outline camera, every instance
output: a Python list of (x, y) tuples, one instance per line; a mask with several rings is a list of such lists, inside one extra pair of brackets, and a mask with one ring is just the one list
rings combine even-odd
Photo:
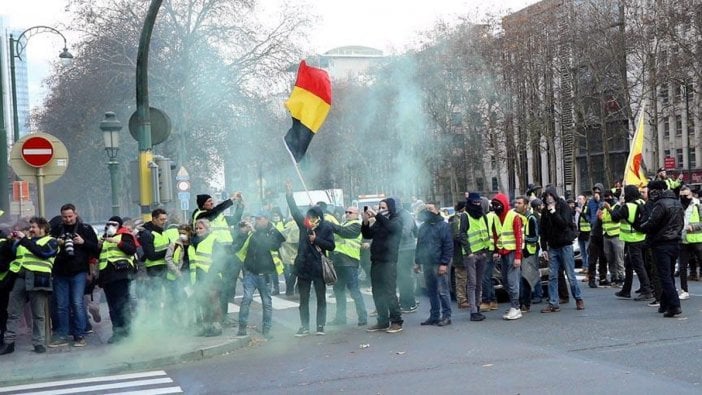
[(74, 256), (75, 252), (73, 239), (75, 235), (71, 233), (65, 233), (62, 238), (64, 239), (64, 249), (69, 256)]

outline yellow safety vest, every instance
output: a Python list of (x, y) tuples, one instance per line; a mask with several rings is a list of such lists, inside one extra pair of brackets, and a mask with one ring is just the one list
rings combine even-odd
[(580, 215), (578, 219), (578, 229), (581, 233), (582, 232), (590, 233), (591, 229), (591, 225), (587, 217), (588, 211), (588, 207), (587, 202), (586, 202), (581, 211)]
[[(691, 244), (702, 243), (702, 231), (689, 232), (688, 231), (684, 240), (683, 241), (684, 244)], [(689, 224), (700, 222), (700, 206), (698, 203), (693, 209), (690, 219)]]
[[(611, 215), (607, 209), (603, 210), (602, 221), (603, 230), (606, 236), (610, 237), (614, 237), (620, 235), (620, 223), (612, 220)], [(617, 204), (611, 209), (614, 209), (619, 205)]]
[(467, 234), (468, 241), (470, 245), (471, 253), (476, 253), (490, 248), (491, 242), (490, 236), (486, 222), (485, 216), (478, 219), (473, 218), (472, 216), (468, 215), (469, 227)]
[(167, 237), (169, 241), (174, 243), (175, 242), (179, 240), (179, 232), (177, 227), (169, 227), (168, 229), (164, 230), (163, 235)]
[(519, 214), (512, 209), (508, 211), (507, 215), (505, 217), (504, 223), (500, 222), (499, 217), (495, 222), (495, 227), (498, 233), (497, 248), (511, 251), (515, 251), (519, 248), (522, 248), (522, 246), (517, 246), (512, 223), (513, 224), (514, 220)]
[[(229, 226), (223, 213), (221, 213), (216, 217), (210, 221), (210, 231), (217, 236), (217, 241), (224, 244), (233, 242), (233, 240)], [(193, 217), (193, 230), (195, 227), (196, 218), (202, 213), (207, 211), (206, 210), (202, 210), (198, 209)]]
[[(355, 238), (343, 238), (336, 234), (335, 235), (335, 242), (336, 246), (334, 251), (345, 255), (351, 258), (356, 260), (360, 260), (360, 251), (362, 239), (362, 235), (360, 234)], [(342, 226), (346, 226), (352, 224), (360, 224), (360, 220), (352, 220), (350, 221), (346, 221)]]
[(491, 211), (486, 214), (488, 225), (488, 234), (489, 238), (488, 243), (488, 251), (495, 251), (495, 245), (493, 237), (493, 228), (499, 238), (499, 231), (500, 229), (496, 223), (499, 224), (499, 218), (495, 212)]
[(191, 270), (193, 269), (200, 269), (208, 273), (213, 262), (214, 243), (219, 241), (218, 236), (211, 232), (207, 237), (198, 243), (197, 247), (191, 244), (188, 248), (188, 253)]
[(118, 261), (127, 260), (132, 268), (135, 266), (134, 261), (134, 255), (129, 255), (124, 252), (118, 248), (118, 245), (121, 240), (122, 235), (120, 234), (113, 237), (116, 241), (114, 242), (104, 241), (102, 247), (99, 258), (99, 270), (101, 271), (106, 269), (109, 262), (111, 264)]
[[(4, 279), (9, 272), (9, 267), (8, 270), (1, 272), (0, 273), (0, 281), (4, 280)], [(0, 238), (0, 248), (4, 248), (5, 247), (4, 244), (8, 242), (8, 239), (4, 238)]]
[[(36, 272), (51, 273), (54, 261), (54, 257), (43, 259), (40, 258), (31, 253), (27, 248), (21, 245), (18, 245), (15, 260), (11, 263), (10, 270), (14, 273), (18, 273), (21, 268), (31, 271)], [(53, 239), (51, 236), (47, 235), (35, 241), (38, 246), (43, 246)]]
[(632, 226), (635, 220), (638, 208), (638, 203), (644, 204), (643, 200), (638, 200), (637, 199), (637, 203), (635, 203), (630, 202), (626, 204), (628, 211), (628, 216), (620, 221), (620, 230), (619, 239), (625, 242), (631, 243), (645, 241), (645, 234), (634, 229)]
[[(167, 237), (165, 233), (160, 233), (156, 231), (150, 231), (153, 236), (154, 252), (162, 252), (166, 250), (170, 242), (169, 238)], [(163, 265), (166, 265), (165, 257), (160, 259), (154, 260), (145, 259), (145, 267), (151, 267)]]

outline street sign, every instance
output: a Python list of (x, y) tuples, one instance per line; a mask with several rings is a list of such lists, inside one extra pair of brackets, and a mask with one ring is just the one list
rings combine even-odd
[(181, 166), (177, 172), (176, 175), (175, 179), (178, 181), (189, 181), (190, 179), (189, 174), (186, 169), (182, 166)]
[(21, 146), (21, 158), (30, 166), (37, 168), (46, 166), (52, 159), (54, 155), (54, 149), (51, 141), (41, 136), (32, 136), (23, 142)]
[(186, 192), (189, 191), (190, 187), (190, 182), (185, 180), (183, 180), (177, 182), (177, 189), (182, 192)]
[[(152, 145), (157, 145), (165, 141), (171, 133), (172, 125), (171, 121), (168, 115), (164, 111), (150, 106), (150, 113), (151, 139)], [(128, 126), (131, 136), (137, 141), (139, 141), (138, 131), (138, 127), (141, 121), (141, 120), (136, 111), (129, 117)]]
[(189, 209), (189, 200), (180, 200), (180, 209), (184, 211), (188, 211)]
[(41, 137), (50, 142), (53, 148), (53, 157), (45, 166), (41, 167), (43, 174), (43, 179), (44, 183), (50, 183), (60, 178), (65, 172), (69, 164), (69, 157), (68, 152), (65, 146), (59, 139), (52, 135), (41, 132), (34, 132), (23, 137), (14, 144), (10, 153), (10, 164), (15, 173), (19, 178), (27, 181), (32, 184), (37, 183), (37, 171), (39, 168), (28, 164), (23, 157), (22, 150), (27, 140), (37, 137)]
[(676, 161), (674, 157), (671, 157), (669, 156), (664, 158), (664, 167), (666, 170), (675, 169), (676, 167)]
[(181, 200), (189, 200), (190, 198), (190, 193), (188, 192), (178, 192), (178, 199)]

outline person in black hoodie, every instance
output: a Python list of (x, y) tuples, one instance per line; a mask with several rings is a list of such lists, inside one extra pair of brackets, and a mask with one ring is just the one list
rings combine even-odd
[(271, 338), (270, 331), (272, 324), (272, 309), (271, 288), (268, 283), (268, 279), (276, 270), (271, 252), (278, 250), (285, 239), (281, 233), (270, 223), (271, 213), (261, 210), (255, 216), (254, 232), (250, 234), (245, 244), (246, 250), (243, 267), (243, 297), (239, 314), (239, 328), (237, 336), (242, 337), (247, 336), (247, 328), (250, 305), (253, 300), (253, 292), (258, 288), (263, 308), (263, 314), (262, 335), (267, 339)]
[(682, 313), (679, 297), (676, 289), (673, 275), (675, 264), (679, 254), (679, 245), (684, 222), (684, 209), (672, 190), (667, 189), (666, 181), (656, 180), (648, 183), (648, 196), (653, 205), (648, 215), (640, 225), (634, 224), (635, 229), (646, 233), (646, 239), (653, 252), (656, 267), (662, 291), (658, 313), (664, 313), (664, 317), (672, 318)]
[[(88, 322), (84, 300), (84, 292), (87, 282), (90, 260), (97, 257), (98, 249), (97, 235), (91, 226), (84, 224), (79, 218), (74, 205), (69, 203), (62, 206), (60, 210), (61, 217), (61, 223), (51, 229), (51, 235), (58, 240), (59, 250), (53, 265), (53, 293), (56, 303), (55, 317), (56, 321), (55, 336), (49, 347), (57, 347), (67, 345), (67, 336), (72, 333), (75, 346), (85, 346), (84, 334)], [(68, 322), (72, 317), (72, 322)]]
[[(396, 333), (402, 331), (403, 322), (396, 292), (396, 277), (399, 246), (402, 234), (402, 219), (397, 210), (397, 203), (394, 198), (383, 199), (379, 204), (379, 211), (375, 212), (372, 208), (364, 208), (361, 231), (364, 238), (373, 240), (370, 247), (371, 257), (371, 280), (373, 297), (377, 312), (377, 324), (368, 328), (369, 332), (384, 330), (389, 333)], [(370, 222), (371, 218), (375, 220), (372, 225)]]
[(542, 200), (545, 206), (542, 212), (539, 226), (542, 255), (549, 263), (549, 305), (542, 309), (542, 313), (560, 312), (558, 289), (558, 273), (560, 267), (564, 267), (570, 285), (571, 291), (576, 300), (576, 310), (584, 310), (584, 303), (575, 273), (575, 264), (572, 244), (577, 235), (572, 212), (565, 201), (559, 197), (555, 187), (549, 185), (545, 190)]
[(317, 303), (316, 323), (317, 327), (316, 335), (325, 335), (324, 328), (326, 320), (326, 286), (322, 274), (322, 267), (321, 254), (326, 254), (335, 249), (334, 233), (331, 225), (324, 220), (323, 212), (319, 206), (314, 206), (309, 209), (304, 218), (294, 200), (291, 182), (286, 182), (286, 198), (291, 214), (299, 229), (300, 233), (297, 258), (295, 258), (294, 269), (297, 279), (298, 288), (300, 295), (300, 303), (299, 307), (301, 326), (295, 336), (300, 337), (309, 335), (309, 323), (310, 319), (309, 306), (309, 297), (312, 284), (314, 284)]

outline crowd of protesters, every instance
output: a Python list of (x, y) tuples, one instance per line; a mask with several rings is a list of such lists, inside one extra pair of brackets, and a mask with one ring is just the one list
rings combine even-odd
[[(148, 222), (113, 216), (106, 221), (102, 235), (82, 221), (74, 204), (65, 204), (51, 221), (37, 216), (0, 229), (0, 355), (14, 352), (20, 319), (28, 301), (31, 312), (32, 344), (36, 353), (59, 347), (84, 347), (93, 322), (101, 321), (99, 306), (93, 299), (103, 290), (113, 328), (108, 343), (118, 343), (132, 335), (136, 313), (147, 312), (150, 322), (193, 331), (198, 336), (220, 336), (223, 327), (238, 321), (238, 337), (248, 336), (250, 306), (257, 290), (263, 306), (261, 335), (271, 339), (272, 296), (280, 294), (279, 276), (284, 275), (285, 297), (299, 298), (300, 327), (295, 336), (310, 335), (310, 295), (313, 288), (316, 302), (315, 333), (324, 336), (327, 313), (323, 260), (331, 257), (338, 276), (332, 290), (337, 301), (335, 317), (328, 325), (347, 325), (346, 289), (353, 299), (358, 324), (370, 332), (398, 333), (404, 329), (402, 315), (417, 312), (415, 277), (421, 272), (430, 304), (429, 317), (420, 325), (441, 326), (452, 325), (451, 286), (454, 282), (458, 310), (467, 310), (471, 322), (486, 320), (486, 312), (498, 310), (494, 276), (496, 265), (510, 304), (501, 318), (515, 321), (544, 300), (540, 268), (548, 267), (548, 300), (540, 313), (556, 313), (573, 297), (577, 311), (586, 309), (575, 266), (574, 242), (580, 247), (584, 280), (590, 288), (618, 287), (615, 297), (647, 301), (667, 318), (682, 314), (680, 300), (689, 298), (687, 280), (697, 278), (696, 270), (702, 263), (702, 222), (697, 192), (661, 171), (646, 186), (616, 185), (607, 191), (601, 183), (574, 199), (564, 199), (553, 186), (546, 186), (537, 198), (538, 187), (531, 185), (527, 194), (511, 200), (500, 192), (489, 199), (474, 192), (466, 193), (466, 200), (455, 203), (455, 213), (446, 219), (435, 202), (414, 201), (404, 205), (396, 198), (383, 199), (377, 207), (349, 207), (337, 218), (321, 202), (308, 208), (304, 215), (293, 198), (291, 183), (286, 183), (286, 199), (290, 216), (287, 221), (278, 207), (266, 207), (244, 218), (244, 200), (239, 192), (217, 204), (209, 194), (197, 195), (197, 208), (188, 222), (170, 221), (167, 211), (157, 207)], [(244, 291), (237, 321), (229, 318), (228, 307), (234, 296), (239, 277)], [(369, 278), (375, 309), (369, 313), (360, 291), (360, 277)], [(638, 297), (632, 294), (634, 271), (639, 281)], [(676, 287), (675, 276), (680, 276), (680, 288)], [(369, 323), (369, 316), (376, 316), (376, 323)]]

